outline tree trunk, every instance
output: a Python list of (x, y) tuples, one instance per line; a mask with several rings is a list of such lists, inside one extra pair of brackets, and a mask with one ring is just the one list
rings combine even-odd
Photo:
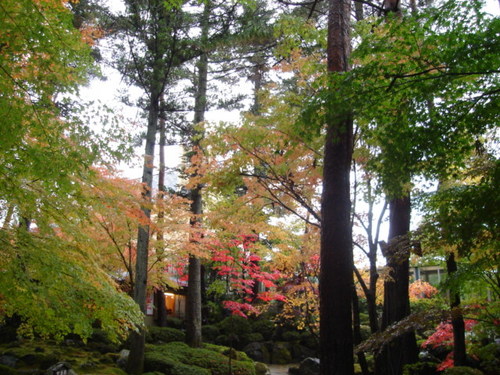
[[(152, 193), (153, 169), (155, 142), (159, 110), (159, 94), (156, 85), (153, 83), (151, 91), (151, 99), (148, 117), (148, 122), (142, 180), (143, 186), (142, 198), (144, 203), (141, 208), (145, 217), (149, 219), (151, 215), (150, 204)], [(134, 288), (134, 300), (139, 306), (142, 312), (146, 312), (147, 275), (148, 263), (149, 237), (150, 226), (148, 224), (139, 226), (137, 245), (136, 266)], [(126, 369), (127, 373), (135, 375), (140, 375), (143, 371), (145, 342), (145, 330), (141, 329), (138, 333), (134, 332), (131, 336), (131, 341), (130, 354), (127, 362)]]
[[(465, 366), (466, 364), (465, 328), (465, 325), (462, 313), (460, 307), (461, 301), (459, 291), (452, 291), (450, 293), (450, 304), (452, 320), (454, 348), (453, 346), (454, 366)], [(447, 271), (450, 278), (452, 278), (458, 269), (454, 253), (450, 252), (446, 260)]]
[[(166, 135), (164, 103), (163, 96), (160, 100), (160, 107), (159, 130), (160, 135), (159, 144), (159, 158), (158, 181), (158, 203), (160, 205), (164, 198), (165, 191), (165, 155)], [(167, 310), (165, 304), (165, 297), (163, 288), (155, 290), (156, 323), (161, 327), (167, 327)], [(163, 226), (165, 212), (162, 207), (157, 214), (157, 224), (158, 222), (157, 241), (158, 245), (156, 249), (157, 257), (163, 257), (164, 251), (164, 239)]]
[[(361, 329), (360, 315), (359, 304), (359, 300), (356, 289), (353, 284), (352, 304), (353, 308), (353, 330), (354, 344), (357, 345), (362, 342)], [(357, 355), (358, 359), (363, 375), (369, 375), (369, 371), (367, 361), (364, 352), (359, 352)]]
[[(405, 318), (410, 314), (409, 295), (409, 254), (399, 246), (394, 245), (395, 249), (390, 248), (396, 239), (408, 235), (410, 224), (411, 205), (410, 196), (407, 195), (401, 198), (390, 200), (390, 214), (389, 247), (386, 253), (389, 276), (384, 283), (384, 306), (381, 329), (384, 330), (389, 326)], [(376, 358), (376, 375), (402, 375), (403, 366), (417, 361), (418, 351), (414, 331), (400, 336), (387, 343), (382, 351)]]
[[(200, 347), (202, 344), (202, 304), (201, 281), (201, 262), (199, 258), (191, 254), (189, 258), (188, 277), (187, 307), (186, 332), (186, 343), (192, 347)], [(203, 53), (200, 57), (198, 64), (198, 76), (194, 112), (194, 123), (196, 127), (205, 120), (208, 69), (208, 57), (207, 53)], [(191, 227), (197, 227), (201, 226), (200, 217), (202, 213), (202, 204), (201, 185), (197, 185), (191, 192), (191, 211), (193, 215), (191, 222)], [(209, 0), (205, 5), (201, 21), (202, 29), (201, 39), (205, 42), (208, 38), (208, 20), (210, 13), (211, 4)], [(193, 145), (195, 149), (199, 147), (199, 138), (201, 134), (199, 130), (195, 130), (194, 133)], [(199, 229), (195, 228), (195, 232)]]
[[(327, 131), (325, 143), (322, 202), (321, 207), (322, 220), (321, 241), (320, 300), (320, 375), (352, 375), (354, 370), (352, 315), (353, 265), (351, 228), (350, 175), (352, 155), (353, 131), (352, 117), (348, 112), (341, 116), (332, 109), (327, 113)], [(329, 5), (327, 59), (329, 72), (344, 72), (349, 70), (348, 60), (350, 53), (350, 0), (330, 0)]]
[(156, 309), (156, 320), (155, 318), (156, 324), (160, 327), (166, 327), (167, 325), (167, 310), (165, 304), (165, 298), (164, 291), (161, 289), (156, 289), (155, 292), (155, 297), (154, 301)]

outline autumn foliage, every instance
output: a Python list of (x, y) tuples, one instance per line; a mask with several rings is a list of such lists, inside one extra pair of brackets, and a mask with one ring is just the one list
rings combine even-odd
[[(258, 239), (256, 235), (242, 235), (237, 238), (222, 242), (215, 239), (211, 245), (211, 259), (214, 263), (213, 267), (219, 276), (226, 278), (230, 286), (231, 292), (235, 298), (223, 302), (225, 308), (229, 310), (232, 314), (247, 317), (248, 314), (258, 314), (260, 310), (255, 306), (255, 302), (285, 301), (285, 297), (275, 291), (277, 286), (276, 281), (282, 277), (281, 273), (276, 270), (268, 272), (263, 270), (259, 263), (263, 259), (252, 251), (253, 246)], [(258, 283), (262, 285), (262, 291), (257, 287)]]

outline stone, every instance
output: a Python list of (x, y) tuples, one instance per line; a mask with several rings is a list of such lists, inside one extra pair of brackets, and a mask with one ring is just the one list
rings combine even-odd
[(292, 356), (289, 349), (289, 344), (285, 342), (275, 342), (273, 347), (272, 350), (271, 359), (271, 363), (276, 364), (287, 364), (292, 362)]
[(68, 363), (64, 362), (60, 362), (52, 366), (46, 371), (46, 375), (52, 375), (56, 374), (67, 375), (78, 375), (75, 371), (71, 369), (71, 367)]
[(130, 350), (124, 349), (122, 349), (119, 354), (119, 357), (116, 363), (117, 363), (118, 367), (125, 369), (126, 365), (130, 352)]
[(297, 374), (300, 375), (319, 375), (320, 373), (320, 359), (316, 358), (309, 357), (305, 359), (300, 363), (299, 369)]
[(292, 343), (291, 346), (291, 352), (293, 360), (293, 362), (299, 362), (309, 357), (314, 357), (315, 353), (312, 349), (308, 348), (307, 347), (296, 343)]
[(255, 363), (256, 375), (271, 375), (271, 373), (269, 368), (265, 363), (259, 362), (257, 362)]
[(17, 363), (19, 359), (15, 356), (10, 354), (6, 354), (1, 356), (0, 357), (0, 364), (10, 367), (15, 368)]
[(269, 351), (266, 346), (262, 343), (258, 342), (252, 342), (247, 345), (243, 348), (243, 352), (245, 352), (248, 356), (249, 357), (255, 361), (269, 363), (270, 361), (270, 355)]

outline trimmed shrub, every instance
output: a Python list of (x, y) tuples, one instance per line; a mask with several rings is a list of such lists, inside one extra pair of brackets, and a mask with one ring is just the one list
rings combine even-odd
[(167, 343), (177, 341), (185, 341), (185, 333), (178, 329), (167, 327), (149, 327), (148, 332), (146, 336), (146, 342), (151, 343)]
[(479, 358), (480, 363), (480, 367), (483, 372), (488, 375), (497, 375), (500, 368), (500, 346), (495, 343), (491, 343), (484, 346), (479, 347), (475, 347), (471, 350), (471, 354)]
[(437, 374), (437, 372), (436, 368), (437, 364), (433, 362), (418, 362), (413, 364), (409, 364), (404, 366), (403, 375), (433, 375)]
[(260, 333), (264, 338), (264, 340), (270, 340), (273, 335), (275, 329), (275, 325), (273, 321), (265, 319), (262, 319), (252, 322), (251, 327), (252, 332), (256, 333)]
[(144, 368), (145, 371), (158, 371), (166, 375), (211, 375), (210, 371), (206, 369), (195, 366), (187, 365), (169, 357), (163, 353), (154, 351), (145, 353)]
[[(148, 345), (145, 360), (145, 369), (149, 371), (161, 371), (168, 375), (185, 375), (179, 371), (183, 370), (177, 365), (182, 364), (199, 369), (205, 370), (211, 375), (225, 375), (229, 373), (230, 367), (234, 375), (255, 375), (255, 367), (253, 362), (247, 360), (247, 357), (242, 355), (235, 351), (237, 358), (246, 359), (243, 361), (233, 359), (220, 353), (221, 348), (213, 345), (209, 345), (204, 348), (191, 348), (184, 343), (180, 342), (174, 342), (166, 344), (153, 346)], [(206, 375), (199, 372), (188, 372), (185, 374), (198, 375)], [(212, 347), (215, 350), (206, 349)], [(229, 347), (224, 349), (229, 351)]]
[(218, 335), (215, 340), (215, 344), (220, 345), (226, 346), (230, 346), (232, 344), (230, 341), (229, 337), (226, 335)]
[(255, 363), (256, 375), (265, 375), (269, 373), (269, 368), (266, 364), (259, 362)]
[(483, 372), (477, 369), (465, 366), (456, 366), (446, 369), (444, 372), (445, 375), (484, 375)]
[(271, 358), (271, 363), (276, 364), (287, 364), (292, 362), (292, 357), (290, 352), (288, 343), (284, 342), (276, 342), (273, 344)]
[(213, 342), (220, 334), (220, 330), (217, 326), (213, 325), (204, 325), (206, 326), (202, 326), (202, 335), (204, 340), (207, 340)]
[(287, 342), (294, 341), (300, 341), (301, 337), (302, 336), (300, 332), (294, 331), (285, 331), (287, 332), (283, 332), (282, 337), (284, 341), (289, 341)]
[(4, 375), (17, 375), (18, 373), (16, 370), (10, 367), (0, 364), (0, 373)]
[(233, 334), (239, 337), (252, 332), (250, 322), (245, 318), (238, 316), (232, 315), (227, 317), (221, 321), (218, 325), (220, 328), (223, 334), (229, 335)]
[(257, 332), (255, 333), (251, 333), (243, 335), (242, 339), (245, 344), (253, 342), (260, 342), (264, 341), (264, 338), (262, 334)]
[(184, 328), (184, 321), (181, 319), (174, 317), (168, 316), (167, 319), (167, 326), (171, 328), (181, 329)]

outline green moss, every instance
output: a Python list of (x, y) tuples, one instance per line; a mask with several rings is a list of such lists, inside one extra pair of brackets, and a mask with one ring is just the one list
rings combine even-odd
[[(92, 350), (92, 346), (72, 346), (57, 344), (53, 342), (33, 341), (26, 340), (13, 344), (5, 346), (0, 346), (0, 354), (4, 354), (8, 353), (20, 359), (17, 364), (18, 371), (31, 371), (38, 370), (43, 372), (53, 365), (59, 362), (67, 362), (78, 374), (85, 375), (127, 375), (115, 365), (115, 359), (117, 355), (113, 353), (109, 353), (105, 355)], [(1, 369), (0, 374), (7, 373)]]
[(256, 362), (255, 365), (256, 375), (264, 375), (268, 374), (269, 371), (269, 367), (265, 364), (260, 362)]
[[(204, 348), (192, 348), (181, 342), (173, 342), (163, 345), (148, 346), (145, 358), (145, 369), (148, 371), (161, 371), (168, 375), (174, 375), (172, 372), (175, 366), (180, 363), (197, 368), (205, 369), (209, 370), (208, 374), (215, 375), (225, 375), (230, 373), (230, 367), (234, 375), (255, 375), (255, 365), (245, 355), (235, 351), (237, 357), (245, 360), (243, 361), (231, 358), (225, 355), (220, 352), (221, 348), (213, 345), (208, 349), (206, 345)], [(195, 375), (199, 373), (192, 372)]]
[(167, 354), (160, 351), (154, 351), (150, 352), (146, 352), (145, 355), (144, 370), (149, 372), (154, 371), (159, 371), (166, 375), (211, 375), (210, 371), (206, 369), (191, 365), (187, 365), (179, 361), (174, 358), (170, 358)]
[(145, 340), (149, 343), (167, 343), (177, 341), (185, 341), (185, 333), (180, 330), (175, 328), (165, 327), (149, 327), (148, 332)]
[(444, 371), (444, 375), (483, 375), (483, 372), (477, 369), (465, 366), (454, 366), (456, 367), (449, 368)]
[(5, 375), (18, 375), (18, 372), (14, 369), (10, 367), (0, 364), (0, 374)]
[(417, 362), (417, 363), (406, 365), (404, 366), (403, 375), (433, 375), (437, 373), (436, 370), (436, 363), (430, 362)]
[(128, 375), (123, 370), (117, 367), (113, 366), (97, 366), (90, 369), (76, 369), (76, 373), (82, 375)]

